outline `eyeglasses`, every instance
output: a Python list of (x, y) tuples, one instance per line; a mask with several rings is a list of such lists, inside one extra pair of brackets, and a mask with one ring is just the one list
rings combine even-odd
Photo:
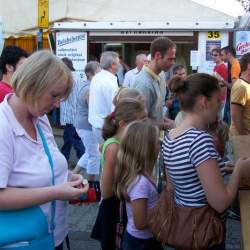
[(220, 55), (218, 54), (212, 54), (212, 57), (216, 57)]

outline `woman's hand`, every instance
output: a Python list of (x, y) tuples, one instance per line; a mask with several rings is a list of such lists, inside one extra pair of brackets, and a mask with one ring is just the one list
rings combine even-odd
[(232, 174), (232, 173), (234, 169), (234, 165), (232, 163), (228, 162), (226, 163), (225, 164), (225, 173), (228, 174)]
[(83, 179), (82, 175), (80, 174), (71, 174), (69, 180), (70, 182), (79, 181), (82, 183), (76, 188), (81, 188), (82, 187)]
[(55, 190), (57, 198), (57, 199), (62, 200), (70, 200), (75, 199), (83, 194), (87, 193), (89, 186), (88, 184), (84, 185), (83, 184), (83, 179), (81, 175), (77, 174), (72, 174), (70, 180), (68, 182), (55, 186)]

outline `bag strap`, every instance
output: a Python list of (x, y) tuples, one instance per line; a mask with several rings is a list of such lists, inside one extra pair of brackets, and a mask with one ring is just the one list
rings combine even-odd
[[(44, 150), (48, 158), (50, 166), (52, 179), (52, 186), (55, 186), (55, 182), (54, 165), (53, 160), (51, 154), (45, 137), (41, 127), (38, 123), (37, 125), (37, 128), (43, 144)], [(56, 203), (54, 199), (52, 202), (51, 200), (51, 219), (50, 228), (51, 232), (53, 232), (55, 228), (55, 217)]]
[(124, 219), (123, 221), (124, 215), (124, 211), (125, 201), (124, 200), (120, 200), (119, 207), (119, 223), (124, 224)]
[(123, 222), (122, 218), (123, 214), (123, 201), (120, 201), (119, 208), (119, 223), (122, 223)]

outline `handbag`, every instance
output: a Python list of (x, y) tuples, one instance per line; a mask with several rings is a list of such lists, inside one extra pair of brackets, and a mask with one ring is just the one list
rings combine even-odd
[(222, 243), (224, 238), (224, 225), (218, 214), (214, 209), (207, 205), (200, 207), (190, 207), (177, 205), (174, 200), (173, 189), (169, 180), (168, 176), (167, 186), (162, 192), (159, 200), (156, 206), (150, 210), (148, 217), (148, 224), (151, 231), (157, 240), (163, 244), (166, 244), (177, 249), (184, 249), (188, 250), (193, 249), (207, 249)]
[[(15, 250), (19, 249), (22, 250), (54, 250), (54, 244), (53, 233), (55, 226), (54, 222), (55, 214), (55, 210), (56, 206), (55, 201), (51, 201), (51, 211), (50, 232), (48, 232), (48, 224), (47, 219), (40, 206), (34, 206), (27, 208), (16, 210), (4, 211), (0, 211), (0, 249)], [(47, 143), (41, 128), (38, 124), (37, 128), (43, 144), (44, 149), (49, 161), (51, 169), (52, 179), (52, 185), (55, 185), (54, 169), (52, 157), (49, 150)]]

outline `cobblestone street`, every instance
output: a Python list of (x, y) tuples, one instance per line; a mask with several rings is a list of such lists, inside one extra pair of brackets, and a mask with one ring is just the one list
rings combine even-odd
[[(69, 237), (71, 246), (71, 250), (97, 250), (101, 249), (98, 242), (90, 238), (90, 233), (95, 220), (98, 209), (98, 204), (89, 204), (91, 205), (74, 206), (70, 205), (69, 220)], [(240, 250), (241, 241), (241, 237), (240, 222), (235, 220), (227, 219), (227, 231), (226, 250)], [(62, 130), (54, 130), (55, 138), (60, 148), (62, 144)], [(76, 162), (76, 158), (74, 150), (72, 150), (70, 161), (70, 165), (74, 165)], [(65, 246), (65, 250), (67, 249)]]

